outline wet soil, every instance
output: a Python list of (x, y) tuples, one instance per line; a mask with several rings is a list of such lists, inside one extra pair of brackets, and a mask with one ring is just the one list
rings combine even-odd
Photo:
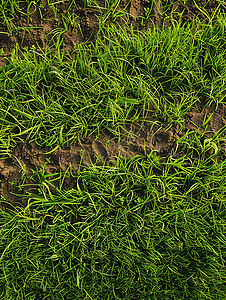
[[(9, 203), (16, 205), (27, 205), (27, 197), (19, 197), (26, 194), (38, 194), (40, 180), (37, 175), (44, 165), (45, 174), (57, 179), (49, 187), (53, 195), (61, 189), (61, 183), (54, 174), (61, 172), (76, 172), (80, 163), (84, 165), (95, 164), (100, 165), (104, 163), (114, 166), (120, 151), (120, 157), (134, 157), (138, 155), (145, 156), (156, 150), (164, 163), (170, 155), (175, 159), (182, 155), (183, 143), (176, 143), (187, 131), (199, 129), (199, 134), (204, 133), (205, 128), (201, 126), (205, 117), (207, 118), (213, 113), (203, 138), (211, 138), (217, 131), (220, 135), (220, 131), (226, 124), (226, 109), (224, 103), (217, 106), (213, 103), (206, 108), (207, 99), (203, 98), (200, 102), (195, 104), (195, 108), (183, 116), (183, 128), (178, 124), (167, 125), (165, 120), (161, 120), (153, 116), (149, 111), (146, 122), (139, 122), (121, 129), (121, 136), (120, 140), (110, 129), (105, 129), (98, 134), (93, 134), (85, 139), (78, 140), (72, 143), (68, 143), (49, 154), (45, 154), (52, 150), (55, 146), (47, 147), (38, 146), (41, 141), (32, 141), (25, 135), (19, 137), (16, 144), (11, 149), (10, 155), (0, 160), (0, 194), (6, 201), (1, 202), (1, 207), (6, 210), (13, 207)], [(47, 46), (50, 47), (54, 29), (63, 27), (62, 16), (67, 10), (72, 14), (76, 14), (81, 18), (76, 20), (81, 26), (71, 27), (61, 35), (64, 39), (63, 48), (72, 54), (75, 43), (95, 42), (99, 25), (96, 9), (84, 8), (83, 0), (77, 1), (77, 8), (74, 4), (70, 6), (70, 1), (65, 1), (56, 5), (58, 10), (55, 15), (52, 9), (48, 8), (45, 0), (38, 1), (37, 7), (31, 5), (29, 21), (25, 14), (27, 10), (27, 3), (20, 4), (20, 10), (16, 11), (11, 22), (11, 27), (40, 27), (35, 29), (13, 31), (13, 36), (0, 33), (0, 49), (3, 48), (5, 55), (0, 58), (0, 68), (7, 64), (11, 54), (16, 45), (22, 50), (38, 44), (44, 51)], [(170, 1), (162, 1), (162, 3), (169, 3), (168, 10), (164, 12), (159, 2), (154, 3), (151, 1), (134, 0), (130, 1), (120, 1), (119, 10), (123, 10), (126, 6), (125, 11), (129, 14), (127, 24), (132, 24), (140, 30), (147, 30), (156, 26), (162, 28), (163, 19), (167, 17), (165, 27), (172, 25), (170, 15), (177, 21), (182, 14), (182, 22), (191, 22), (195, 16), (207, 23), (206, 16), (200, 12), (192, 0), (184, 4), (178, 1), (170, 5)], [(210, 16), (218, 6), (219, 1), (200, 1), (199, 4)], [(76, 188), (76, 183), (73, 177), (65, 177), (63, 188)], [(140, 16), (144, 16), (145, 9), (151, 7), (151, 14), (149, 20), (144, 20), (142, 24)], [(221, 150), (218, 158), (220, 162), (225, 159), (225, 147), (223, 143), (219, 146)], [(0, 23), (0, 32), (6, 32), (7, 28)], [(117, 20), (120, 25), (124, 25), (124, 21), (120, 16)], [(97, 1), (100, 7), (105, 7), (104, 1)], [(106, 22), (106, 26), (113, 22), (111, 17)], [(225, 12), (225, 7), (221, 5), (221, 10)], [(19, 185), (23, 185), (21, 189), (17, 189)], [(43, 19), (39, 16), (42, 11)], [(212, 154), (211, 149), (208, 154)], [(38, 8), (41, 3), (42, 7)]]

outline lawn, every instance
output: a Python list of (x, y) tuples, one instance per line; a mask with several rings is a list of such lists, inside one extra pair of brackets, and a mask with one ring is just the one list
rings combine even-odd
[[(138, 26), (143, 26), (145, 20), (160, 22), (156, 16), (161, 16), (162, 25), (144, 30), (135, 30), (131, 21), (121, 25), (115, 21), (134, 13), (135, 5), (128, 0), (102, 3), (67, 1), (2, 1), (0, 5), (0, 43), (1, 53), (0, 70), (0, 298), (5, 300), (84, 299), (102, 300), (187, 299), (226, 299), (226, 165), (225, 128), (226, 120), (225, 97), (226, 63), (225, 15), (217, 9), (225, 3), (216, 0), (214, 12), (210, 18), (211, 4), (206, 3), (206, 9), (194, 1), (193, 6), (181, 0), (178, 6), (200, 11), (207, 20), (184, 23), (182, 13), (178, 21), (168, 20), (175, 8), (172, 1), (151, 1), (148, 9), (142, 1), (139, 5), (145, 10)], [(85, 28), (90, 29), (93, 23), (97, 28), (92, 41), (87, 41)], [(97, 11), (101, 15), (97, 24), (95, 20)], [(27, 47), (22, 47), (22, 35)], [(16, 44), (12, 50), (13, 40)]]

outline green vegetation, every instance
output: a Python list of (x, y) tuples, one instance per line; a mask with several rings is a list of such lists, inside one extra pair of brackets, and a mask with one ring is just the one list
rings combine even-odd
[[(106, 30), (111, 37), (88, 45), (76, 45), (75, 50), (79, 52), (76, 58), (67, 56), (60, 48), (62, 40), (58, 39), (54, 56), (49, 50), (37, 52), (35, 47), (22, 53), (23, 57), (18, 59), (18, 48), (14, 51), (9, 65), (4, 67), (0, 75), (1, 97), (1, 128), (5, 133), (5, 143), (8, 143), (8, 134), (18, 126), (33, 137), (44, 136), (42, 145), (48, 146), (56, 143), (56, 139), (48, 137), (52, 131), (56, 131), (58, 137), (64, 132), (64, 141), (62, 145), (68, 140), (73, 140), (79, 136), (86, 136), (102, 127), (113, 127), (116, 135), (119, 128), (130, 122), (134, 124), (138, 119), (137, 113), (132, 120), (126, 119), (132, 110), (139, 110), (143, 115), (149, 111), (150, 103), (154, 103), (156, 109), (153, 115), (161, 117), (164, 124), (183, 123), (182, 116), (191, 109), (201, 96), (208, 96), (207, 106), (214, 102), (223, 103), (225, 96), (226, 56), (224, 32), (225, 28), (225, 22), (222, 18), (218, 26), (203, 25), (203, 30), (191, 33), (194, 27), (176, 26), (161, 32), (156, 29), (154, 33), (147, 32), (137, 35), (132, 31), (130, 38), (124, 28), (117, 34), (114, 30), (114, 25)], [(180, 103), (172, 103), (173, 96), (181, 97)], [(174, 90), (180, 88), (180, 92)], [(66, 56), (68, 61), (64, 62)]]
[[(225, 299), (226, 295), (226, 221), (226, 162), (219, 159), (226, 153), (220, 148), (224, 140), (221, 136), (225, 129), (215, 133), (213, 138), (208, 139), (197, 129), (178, 139), (177, 144), (183, 145), (180, 158), (173, 159), (174, 148), (167, 162), (162, 162), (156, 151), (129, 159), (116, 157), (117, 163), (115, 167), (93, 165), (80, 167), (77, 173), (68, 170), (56, 175), (62, 177), (62, 184), (56, 195), (43, 188), (54, 181), (41, 172), (36, 172), (40, 179), (40, 195), (22, 195), (29, 203), (25, 209), (15, 208), (11, 213), (0, 210), (0, 299), (127, 299)], [(118, 33), (113, 25), (106, 30), (110, 37), (92, 44), (76, 45), (77, 56), (68, 56), (61, 50), (62, 40), (59, 35), (54, 51), (34, 48), (25, 50), (22, 58), (18, 58), (18, 47), (14, 52), (9, 64), (0, 70), (0, 159), (11, 157), (11, 146), (19, 141), (18, 134), (27, 133), (29, 141), (37, 141), (42, 146), (52, 146), (53, 150), (108, 127), (117, 137), (126, 124), (144, 122), (153, 102), (156, 108), (152, 115), (161, 118), (166, 130), (178, 122), (183, 129), (183, 115), (189, 111), (202, 96), (208, 97), (207, 106), (213, 103), (225, 103), (226, 58), (225, 21), (220, 15), (215, 25), (202, 25), (202, 30), (197, 30), (197, 24), (184, 26), (177, 24), (162, 31), (133, 33), (133, 28), (121, 29)], [(74, 176), (78, 189), (69, 189), (63, 186), (64, 178)], [(18, 2), (9, 1), (11, 5), (12, 15)], [(180, 99), (179, 103), (171, 102), (175, 95)], [(127, 116), (133, 111), (137, 112), (131, 120)], [(65, 24), (75, 21), (67, 17)], [(22, 176), (27, 172), (21, 164)], [(208, 119), (201, 125), (207, 128)], [(0, 19), (5, 16), (2, 8)], [(5, 17), (4, 24), (11, 24)], [(69, 221), (79, 218), (74, 224)], [(113, 14), (117, 11), (114, 5)], [(52, 224), (46, 222), (47, 217)]]
[[(1, 213), (1, 281), (6, 288), (8, 295), (23, 299), (84, 299), (89, 295), (90, 299), (161, 299), (205, 299), (211, 299), (212, 295), (218, 295), (218, 299), (223, 299), (225, 294), (225, 250), (226, 245), (225, 232), (225, 200), (226, 188), (225, 183), (226, 167), (224, 163), (207, 167), (207, 161), (199, 161), (199, 166), (186, 168), (184, 158), (163, 165), (153, 153), (146, 158), (138, 157), (127, 161), (118, 159), (116, 168), (110, 168), (93, 166), (84, 168), (74, 177), (77, 182), (77, 190), (64, 190), (52, 199), (47, 194), (48, 202), (44, 199), (35, 201), (23, 211), (18, 210), (12, 214)], [(74, 215), (77, 219), (79, 213), (82, 219), (72, 226), (69, 221)], [(44, 220), (48, 216), (53, 225), (46, 224)], [(57, 213), (50, 212), (58, 205)], [(6, 291), (2, 289), (2, 299)]]

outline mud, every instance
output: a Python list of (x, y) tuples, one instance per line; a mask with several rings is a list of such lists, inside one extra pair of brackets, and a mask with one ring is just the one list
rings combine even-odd
[[(176, 143), (188, 131), (194, 130), (203, 135), (202, 140), (212, 137), (215, 133), (221, 134), (221, 130), (226, 124), (226, 112), (225, 105), (221, 104), (217, 107), (214, 103), (206, 108), (207, 99), (201, 99), (200, 103), (196, 103), (194, 108), (188, 113), (183, 116), (182, 124), (167, 124), (167, 120), (157, 119), (152, 112), (148, 112), (148, 122), (141, 121), (120, 130), (121, 136), (120, 141), (116, 134), (106, 127), (99, 135), (95, 133), (85, 139), (78, 140), (60, 147), (50, 154), (45, 154), (53, 149), (57, 144), (48, 147), (38, 146), (43, 143), (39, 141), (35, 142), (30, 140), (29, 136), (18, 136), (14, 138), (15, 144), (9, 149), (4, 151), (10, 154), (1, 153), (0, 168), (0, 193), (3, 200), (0, 207), (6, 210), (13, 207), (9, 204), (25, 206), (30, 195), (37, 195), (40, 188), (40, 182), (51, 179), (55, 179), (47, 188), (42, 186), (48, 195), (48, 187), (53, 195), (65, 188), (76, 189), (77, 183), (71, 176), (66, 176), (63, 183), (59, 181), (57, 173), (62, 172), (70, 173), (77, 172), (80, 163), (84, 166), (91, 164), (115, 166), (120, 151), (120, 158), (126, 157), (131, 158), (137, 155), (145, 156), (156, 150), (164, 164), (170, 155), (175, 159), (183, 155), (182, 150), (184, 143)], [(98, 13), (93, 9), (84, 8), (83, 1), (79, 1), (76, 8), (67, 1), (57, 4), (58, 11), (55, 16), (52, 10), (47, 7), (46, 1), (42, 0), (36, 5), (43, 4), (41, 10), (44, 20), (40, 19), (40, 10), (32, 5), (30, 9), (31, 13), (27, 25), (27, 18), (24, 14), (27, 10), (27, 3), (20, 4), (20, 11), (16, 11), (11, 22), (11, 26), (28, 27), (41, 27), (37, 29), (29, 29), (29, 33), (21, 28), (18, 32), (14, 31), (12, 36), (0, 33), (0, 49), (3, 48), (5, 55), (0, 58), (0, 68), (9, 63), (4, 57), (9, 58), (17, 42), (21, 50), (38, 44), (43, 51), (47, 46), (51, 48), (51, 42), (46, 41), (53, 35), (54, 28), (63, 28), (62, 16), (67, 10), (72, 14), (76, 14), (81, 18), (77, 20), (80, 27), (70, 28), (61, 35), (64, 39), (63, 46), (68, 53), (73, 51), (75, 43), (95, 42), (99, 25), (97, 17)], [(158, 1), (152, 5), (152, 1), (144, 1), (132, 0), (130, 3), (126, 1), (120, 2), (119, 9), (122, 10), (129, 4), (125, 10), (129, 15), (128, 22), (140, 30), (146, 30), (155, 26), (162, 27), (164, 17), (171, 16), (177, 21), (181, 13), (183, 22), (191, 22), (194, 16), (204, 21), (206, 16), (199, 11), (193, 1), (187, 1), (187, 5), (177, 2), (168, 7), (168, 11), (164, 13)], [(218, 5), (218, 1), (200, 1), (199, 5), (211, 15)], [(138, 16), (144, 16), (144, 9), (148, 7), (152, 7), (150, 19), (144, 21), (143, 26)], [(225, 160), (225, 145), (223, 141), (219, 146), (218, 162)], [(213, 113), (207, 128), (201, 126), (205, 117), (207, 118)], [(125, 21), (120, 17), (117, 20), (121, 26)], [(171, 19), (167, 18), (166, 26), (171, 26)], [(104, 8), (104, 1), (98, 1), (99, 6)], [(112, 18), (106, 21), (106, 26), (113, 22)], [(6, 27), (2, 26), (0, 31), (7, 32)], [(206, 155), (214, 154), (212, 148)], [(219, 7), (224, 11), (224, 5)], [(221, 137), (225, 136), (223, 130)], [(19, 190), (17, 186), (22, 186)]]

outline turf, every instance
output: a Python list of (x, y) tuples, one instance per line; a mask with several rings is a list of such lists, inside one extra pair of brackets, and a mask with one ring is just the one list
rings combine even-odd
[[(225, 269), (226, 253), (226, 209), (225, 205), (226, 181), (224, 125), (209, 138), (207, 137), (212, 115), (204, 117), (199, 126), (185, 132), (185, 115), (200, 102), (200, 98), (206, 97), (205, 107), (224, 105), (226, 72), (225, 45), (225, 19), (219, 14), (216, 24), (202, 25), (202, 30), (197, 30), (198, 25), (194, 23), (186, 26), (179, 23), (166, 29), (134, 33), (132, 26), (118, 29), (113, 26), (100, 29), (105, 37), (88, 45), (76, 44), (76, 56), (66, 56), (61, 49), (61, 39), (57, 40), (54, 51), (33, 46), (18, 57), (19, 47), (14, 50), (7, 65), (0, 69), (0, 135), (1, 179), (14, 170), (11, 161), (16, 163), (20, 181), (16, 195), (19, 202), (26, 201), (26, 206), (0, 210), (0, 299), (118, 299), (122, 300), (149, 299), (226, 299), (226, 273)], [(150, 113), (165, 130), (165, 138), (162, 144), (167, 149), (167, 136), (172, 128), (178, 128), (176, 146), (163, 157), (149, 141), (144, 139), (141, 153), (128, 158), (119, 151), (112, 164), (102, 163), (97, 154), (94, 164), (79, 164), (75, 171), (71, 165), (64, 171), (45, 173), (45, 163), (28, 174), (27, 162), (19, 160), (11, 148), (21, 145), (21, 151), (28, 151), (21, 136), (26, 135), (28, 141), (43, 147), (49, 147), (47, 154), (51, 155), (77, 141), (83, 142), (90, 136), (106, 129), (115, 137), (122, 138), (121, 131), (127, 125), (150, 123)], [(3, 195), (7, 186), (2, 185), (1, 204), (9, 203)], [(67, 180), (73, 184), (73, 188), (65, 184)], [(28, 159), (35, 161), (35, 154)], [(2, 9), (0, 19), (5, 15)], [(7, 184), (16, 185), (8, 180)], [(27, 190), (31, 186), (36, 189)], [(179, 101), (172, 101), (177, 97)], [(28, 176), (31, 183), (27, 183)]]

